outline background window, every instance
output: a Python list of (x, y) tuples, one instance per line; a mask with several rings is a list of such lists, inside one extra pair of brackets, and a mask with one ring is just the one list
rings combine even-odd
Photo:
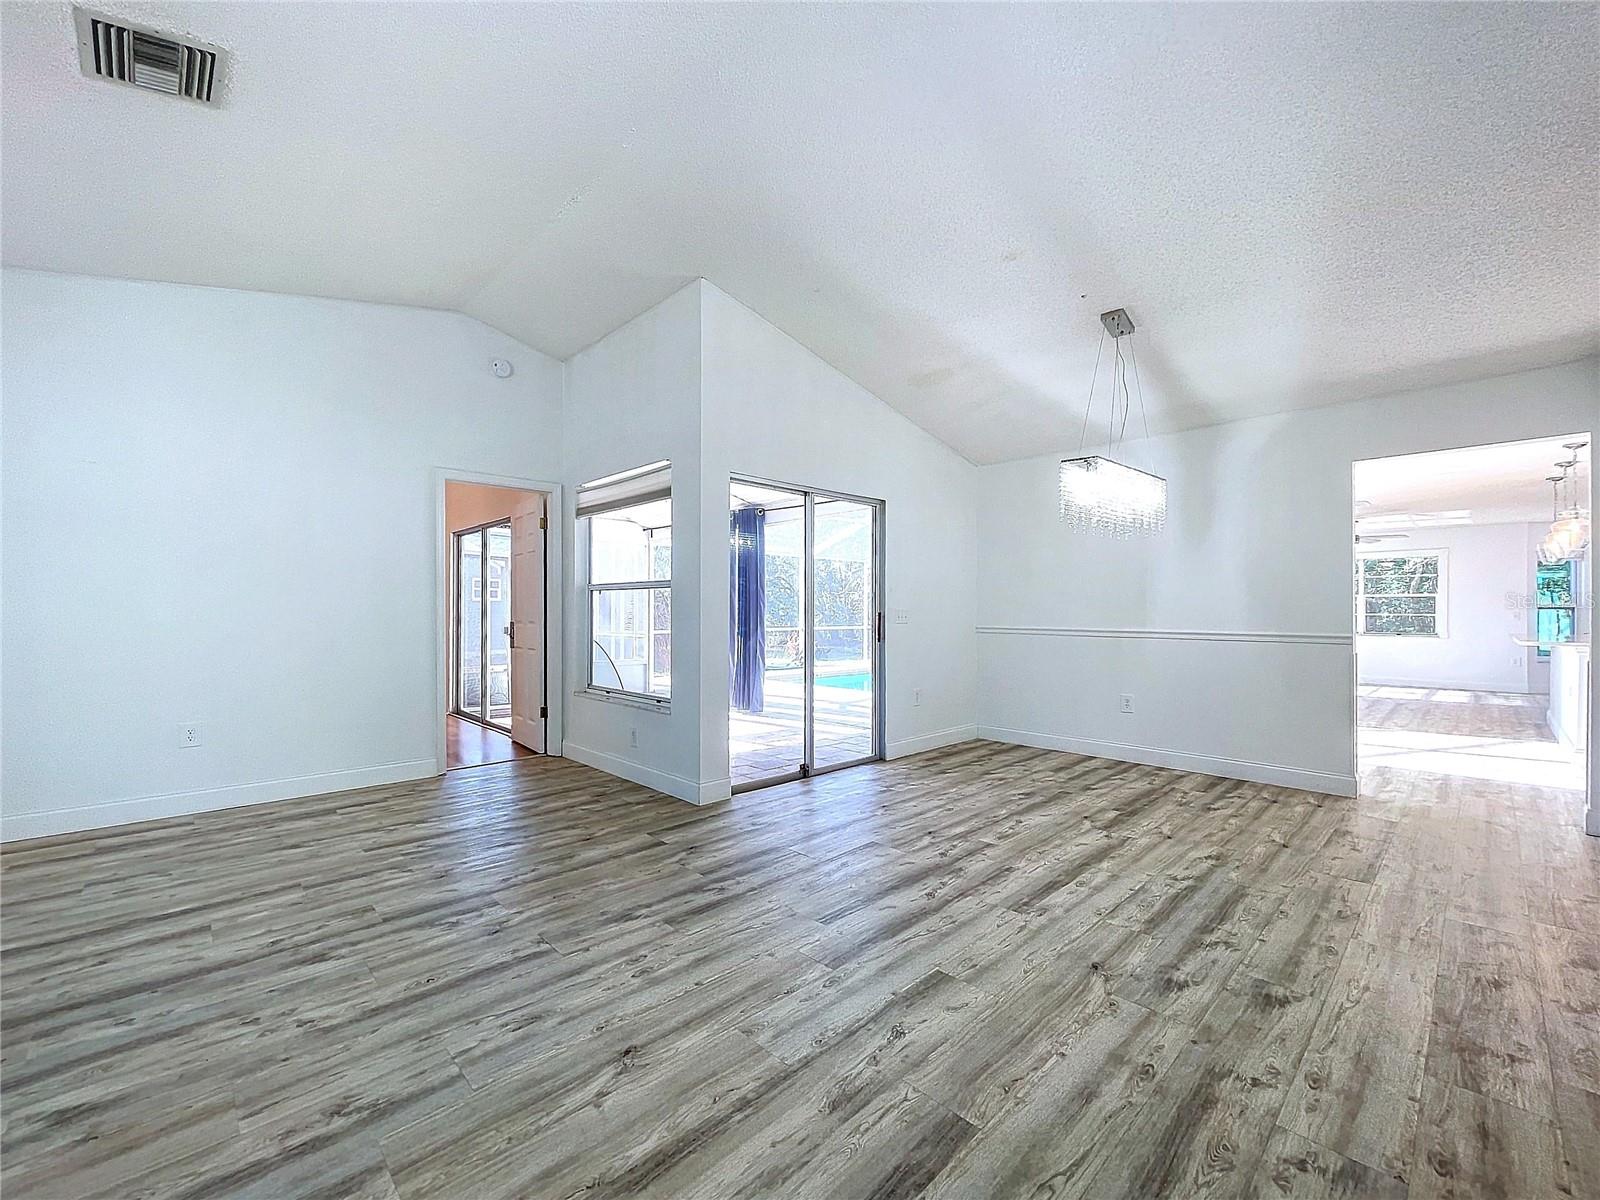
[[(1541, 643), (1567, 642), (1573, 640), (1575, 633), (1575, 616), (1573, 563), (1569, 560), (1551, 564), (1539, 564), (1536, 569), (1536, 617), (1535, 638)], [(1551, 657), (1549, 646), (1541, 645), (1536, 654), (1542, 659)]]
[(589, 585), (591, 645), (589, 686), (660, 700), (671, 696), (671, 501), (668, 497), (616, 508), (586, 518), (589, 526)]
[(1356, 616), (1358, 632), (1369, 635), (1443, 637), (1440, 602), (1443, 559), (1439, 551), (1425, 554), (1372, 554), (1358, 557), (1356, 575)]

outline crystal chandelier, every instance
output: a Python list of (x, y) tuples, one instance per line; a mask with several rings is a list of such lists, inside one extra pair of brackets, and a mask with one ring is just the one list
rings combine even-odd
[[(1115, 460), (1111, 456), (1123, 445), (1132, 402), (1126, 371), (1131, 361), (1146, 445), (1149, 435), (1132, 336), (1135, 326), (1125, 310), (1117, 309), (1101, 314), (1103, 327), (1086, 409), (1078, 456), (1059, 462), (1059, 516), (1071, 530), (1124, 538), (1161, 531), (1166, 521), (1167, 485), (1165, 478)], [(1113, 339), (1112, 383), (1107, 456), (1082, 454), (1107, 334)], [(1126, 338), (1128, 353), (1122, 349)]]
[[(1552, 483), (1553, 499), (1553, 517), (1551, 527), (1540, 544), (1538, 553), (1539, 561), (1547, 565), (1579, 557), (1590, 546), (1591, 526), (1589, 516), (1575, 500), (1573, 469), (1578, 463), (1577, 452), (1585, 446), (1586, 442), (1570, 442), (1563, 445), (1570, 453), (1570, 459), (1555, 464), (1560, 473), (1546, 478)], [(1566, 505), (1562, 503), (1562, 487), (1566, 488)]]

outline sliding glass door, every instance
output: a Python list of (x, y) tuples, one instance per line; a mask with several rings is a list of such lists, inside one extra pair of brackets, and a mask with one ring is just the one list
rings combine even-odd
[(736, 790), (792, 779), (881, 757), (880, 502), (754, 481), (734, 480), (730, 495), (732, 578), (730, 601), (730, 773)]
[(511, 722), (511, 524), (505, 521), (455, 533), (456, 637), (452, 694), (455, 714), (508, 730)]
[(731, 518), (732, 574), (730, 648), (730, 764), (735, 785), (769, 777), (793, 777), (806, 759), (807, 695), (806, 685), (807, 593), (805, 566), (806, 498), (803, 492), (737, 483), (733, 485)]
[(811, 629), (812, 693), (812, 770), (821, 770), (877, 757), (878, 615), (876, 568), (876, 504), (832, 496), (816, 495), (813, 502), (813, 547), (811, 570), (814, 619)]

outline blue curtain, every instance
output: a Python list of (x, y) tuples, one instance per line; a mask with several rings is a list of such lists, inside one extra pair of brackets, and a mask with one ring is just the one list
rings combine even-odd
[(731, 514), (732, 559), (730, 625), (731, 705), (738, 710), (754, 713), (763, 712), (764, 702), (763, 680), (765, 663), (765, 602), (764, 509), (744, 506)]

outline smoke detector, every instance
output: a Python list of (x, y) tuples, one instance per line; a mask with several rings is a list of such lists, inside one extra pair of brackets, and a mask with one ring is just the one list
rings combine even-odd
[(225, 56), (220, 48), (79, 9), (73, 9), (81, 69), (85, 75), (206, 104), (215, 104), (215, 91)]

